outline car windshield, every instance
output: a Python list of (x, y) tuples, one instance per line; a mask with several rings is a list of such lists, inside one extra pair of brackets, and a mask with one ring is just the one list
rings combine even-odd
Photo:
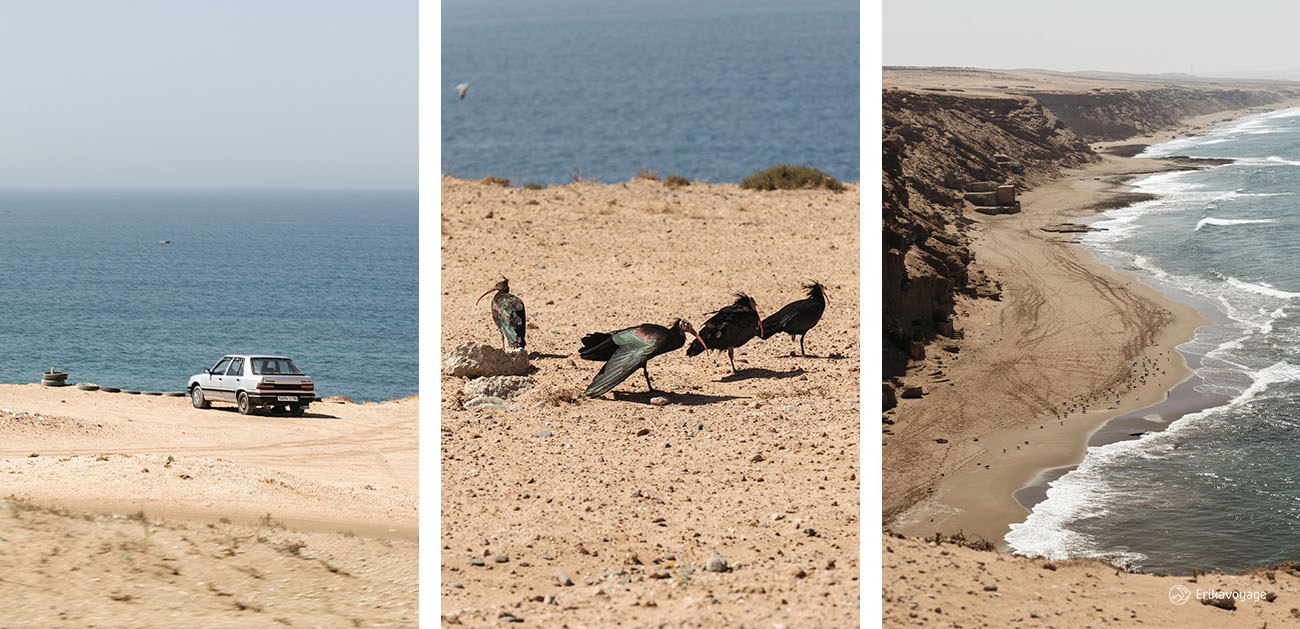
[(284, 358), (252, 358), (253, 372), (256, 375), (304, 375), (290, 359)]

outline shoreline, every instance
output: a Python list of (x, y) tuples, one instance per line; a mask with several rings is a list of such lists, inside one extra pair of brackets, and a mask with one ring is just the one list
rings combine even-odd
[[(1117, 147), (1159, 143), (1196, 134), (1215, 123), (1300, 105), (1295, 98), (1268, 106), (1212, 113), (1187, 119), (1176, 128), (1149, 135), (1091, 144), (1101, 160), (1067, 172), (1021, 197), (1025, 212), (1007, 216), (973, 216), (975, 260), (1004, 285), (1003, 302), (982, 303), (964, 298), (958, 302), (958, 320), (967, 333), (947, 362), (933, 355), (907, 372), (906, 384), (921, 384), (927, 374), (940, 373), (949, 386), (896, 409), (896, 432), (904, 433), (912, 422), (922, 435), (885, 434), (886, 449), (901, 440), (914, 450), (925, 449), (916, 439), (929, 437), (929, 449), (944, 448), (937, 478), (931, 478), (920, 500), (891, 514), (886, 504), (885, 530), (912, 535), (958, 534), (989, 541), (1000, 551), (1010, 551), (1004, 537), (1013, 523), (1022, 522), (1045, 495), (1046, 484), (1079, 464), (1094, 439), (1125, 440), (1128, 421), (1158, 405), (1166, 426), (1185, 414), (1215, 404), (1185, 395), (1195, 372), (1176, 347), (1192, 339), (1199, 327), (1213, 323), (1194, 305), (1178, 301), (1145, 283), (1140, 275), (1106, 265), (1069, 235), (1044, 232), (1041, 228), (1089, 216), (1135, 202), (1129, 181), (1145, 174), (1190, 168), (1176, 159), (1127, 157), (1109, 152)], [(1020, 363), (1036, 359), (1024, 353), (1054, 349), (1057, 360), (1072, 361), (1074, 369), (1056, 369), (1059, 379), (1036, 377)], [(1006, 411), (1009, 405), (1016, 416), (1034, 418), (1003, 425), (988, 419), (953, 425), (945, 419)], [(1144, 311), (1156, 324), (1143, 326), (1131, 317)], [(1097, 321), (1068, 312), (1072, 309), (1091, 310)]]

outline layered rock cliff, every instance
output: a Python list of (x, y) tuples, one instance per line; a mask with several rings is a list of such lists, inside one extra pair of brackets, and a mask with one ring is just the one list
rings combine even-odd
[(1052, 112), (1077, 134), (1090, 142), (1116, 140), (1147, 134), (1175, 126), (1184, 118), (1223, 111), (1253, 107), (1275, 102), (1281, 98), (1278, 93), (1267, 91), (1232, 89), (1216, 89), (1200, 90), (1181, 88), (1117, 90), (1081, 93), (1031, 92), (1032, 97)]

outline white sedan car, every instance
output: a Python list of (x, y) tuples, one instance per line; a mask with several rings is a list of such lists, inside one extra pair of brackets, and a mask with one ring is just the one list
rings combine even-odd
[(212, 401), (236, 403), (240, 414), (248, 414), (262, 406), (283, 406), (292, 416), (303, 416), (309, 403), (317, 400), (312, 379), (301, 372), (290, 358), (277, 356), (245, 355), (226, 355), (213, 367), (191, 377), (186, 387), (194, 408), (207, 409)]

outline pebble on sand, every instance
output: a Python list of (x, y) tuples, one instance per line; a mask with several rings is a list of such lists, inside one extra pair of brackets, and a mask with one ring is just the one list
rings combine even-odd
[(729, 567), (727, 562), (724, 558), (718, 557), (711, 557), (706, 564), (706, 570), (710, 572), (718, 572), (720, 573), (729, 571)]
[(561, 572), (556, 572), (554, 577), (559, 584), (564, 587), (568, 587), (573, 586), (573, 582), (571, 578), (565, 573)]

